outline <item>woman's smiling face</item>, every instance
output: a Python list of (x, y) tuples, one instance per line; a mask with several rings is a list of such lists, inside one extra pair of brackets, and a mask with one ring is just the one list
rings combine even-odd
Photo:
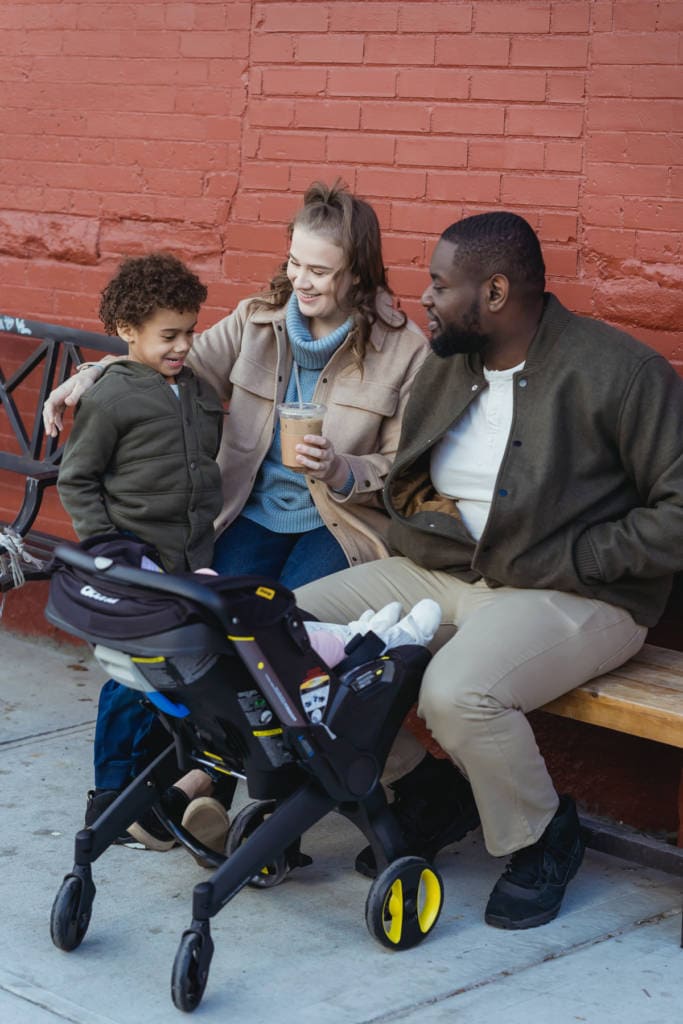
[(346, 268), (343, 250), (327, 236), (313, 233), (300, 227), (294, 227), (287, 266), (287, 275), (292, 285), (301, 313), (311, 320), (311, 332), (315, 338), (325, 336), (341, 325), (348, 317), (350, 311), (339, 306), (348, 293), (351, 283), (351, 272)]

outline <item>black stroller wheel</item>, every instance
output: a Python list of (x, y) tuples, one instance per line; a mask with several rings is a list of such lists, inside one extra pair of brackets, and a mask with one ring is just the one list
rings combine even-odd
[[(228, 856), (238, 848), (275, 809), (275, 800), (254, 802), (246, 806), (237, 814), (232, 823), (228, 836), (226, 846), (226, 852)], [(259, 888), (269, 888), (281, 883), (287, 874), (287, 861), (284, 853), (275, 857), (271, 863), (263, 866), (258, 874), (252, 877), (247, 884), (252, 887)]]
[(386, 947), (393, 949), (404, 949), (413, 947), (421, 942), (436, 924), (443, 904), (443, 884), (440, 876), (425, 859), (417, 857), (404, 857), (393, 862), (374, 880), (367, 897), (365, 913), (367, 926), (370, 934)]
[(53, 943), (58, 948), (64, 951), (71, 951), (79, 946), (87, 931), (90, 921), (92, 906), (91, 902), (79, 912), (83, 888), (83, 881), (75, 875), (68, 875), (64, 879), (56, 896), (52, 908), (50, 922), (50, 932)]
[(205, 938), (197, 931), (187, 930), (182, 937), (175, 958), (172, 971), (171, 988), (172, 1000), (177, 1009), (190, 1013), (200, 1004), (208, 979), (210, 956), (206, 961), (206, 955), (209, 951), (204, 949)]

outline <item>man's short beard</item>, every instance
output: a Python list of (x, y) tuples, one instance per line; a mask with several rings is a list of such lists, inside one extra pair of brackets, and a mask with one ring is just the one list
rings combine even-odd
[(469, 330), (449, 325), (430, 341), (431, 350), (440, 358), (447, 358), (457, 354), (470, 354), (481, 353), (487, 346), (490, 339), (487, 335), (476, 330)]
[(460, 325), (447, 324), (440, 333), (431, 340), (431, 349), (438, 357), (447, 358), (457, 354), (462, 354), (466, 355), (480, 353), (486, 348), (490, 340), (489, 336), (481, 331), (481, 320), (478, 302), (474, 298), (467, 312), (462, 318)]

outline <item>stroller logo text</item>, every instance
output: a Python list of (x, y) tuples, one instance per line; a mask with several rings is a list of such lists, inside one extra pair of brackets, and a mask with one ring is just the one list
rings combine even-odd
[(85, 585), (80, 589), (80, 594), (84, 596), (103, 603), (111, 604), (115, 604), (119, 602), (119, 599), (103, 595), (97, 591), (90, 585)]

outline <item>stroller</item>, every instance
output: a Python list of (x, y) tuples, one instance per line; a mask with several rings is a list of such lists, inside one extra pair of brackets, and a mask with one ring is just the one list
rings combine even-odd
[[(91, 865), (149, 807), (175, 838), (216, 868), (209, 879), (194, 886), (191, 924), (181, 937), (172, 972), (172, 1000), (179, 1010), (194, 1011), (203, 996), (213, 951), (209, 920), (247, 885), (265, 888), (281, 882), (289, 871), (311, 862), (299, 849), (302, 834), (335, 808), (366, 835), (378, 864), (364, 912), (370, 934), (390, 949), (408, 948), (420, 943), (436, 924), (443, 902), (442, 878), (425, 859), (406, 855), (402, 833), (387, 805), (380, 777), (394, 738), (416, 695), (429, 654), (423, 647), (403, 646), (381, 655), (382, 642), (371, 633), (350, 642), (345, 660), (330, 670), (312, 648), (292, 592), (264, 578), (170, 575), (139, 568), (146, 545), (124, 538), (99, 537), (78, 545), (58, 545), (46, 614), (50, 623), (93, 644), (96, 657), (111, 676), (144, 693), (169, 733), (169, 745), (75, 841), (74, 867), (64, 879), (52, 907), (51, 934), (55, 946), (69, 952), (80, 944), (88, 930), (95, 893)], [(234, 818), (224, 856), (208, 849), (166, 815), (161, 799), (172, 772), (201, 767), (214, 774), (245, 778), (251, 802)]]

